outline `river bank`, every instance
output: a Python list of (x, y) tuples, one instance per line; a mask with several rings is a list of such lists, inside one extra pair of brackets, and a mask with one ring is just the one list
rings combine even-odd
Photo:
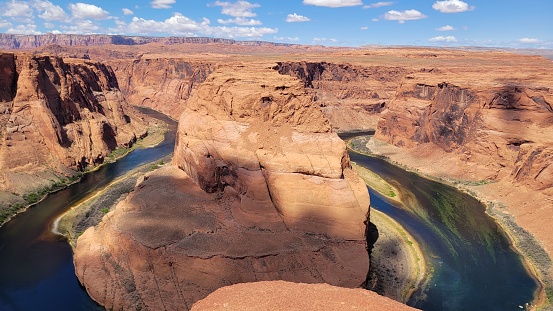
[(17, 215), (25, 211), (30, 207), (40, 203), (48, 195), (64, 189), (71, 185), (80, 181), (84, 174), (95, 171), (107, 164), (115, 162), (138, 148), (150, 148), (162, 142), (165, 134), (168, 130), (168, 125), (164, 122), (156, 119), (152, 119), (148, 128), (146, 136), (140, 138), (129, 148), (119, 147), (110, 153), (101, 164), (86, 169), (82, 172), (73, 170), (69, 176), (58, 176), (54, 174), (58, 180), (53, 180), (52, 183), (29, 193), (14, 195), (16, 194), (8, 194), (0, 192), (0, 197), (4, 197), (3, 206), (0, 206), (0, 227)]
[[(516, 187), (505, 182), (475, 181), (456, 179), (444, 172), (440, 172), (437, 165), (431, 160), (422, 159), (406, 152), (402, 149), (368, 137), (364, 136), (355, 138), (350, 141), (349, 146), (359, 152), (381, 158), (403, 169), (417, 174), (425, 178), (446, 184), (470, 195), (486, 205), (486, 213), (491, 216), (502, 229), (511, 241), (513, 246), (521, 256), (521, 260), (528, 271), (540, 285), (537, 289), (532, 304), (522, 307), (530, 309), (543, 308), (551, 309), (551, 300), (553, 296), (551, 270), (552, 265), (549, 255), (538, 240), (527, 230), (518, 224), (518, 220), (512, 213), (512, 204), (524, 204), (528, 209), (537, 208), (530, 203), (534, 200), (528, 200), (528, 195)], [(505, 200), (514, 197), (518, 197), (514, 200)], [(546, 196), (543, 201), (547, 202), (548, 198)], [(536, 196), (542, 196), (538, 192)]]

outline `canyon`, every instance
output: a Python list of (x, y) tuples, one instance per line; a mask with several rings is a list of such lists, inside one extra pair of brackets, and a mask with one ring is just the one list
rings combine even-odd
[[(126, 103), (154, 108), (180, 121), (173, 164), (150, 174), (138, 182), (135, 190), (95, 227), (89, 229), (79, 238), (75, 255), (76, 273), (93, 298), (110, 309), (138, 305), (148, 308), (162, 304), (169, 309), (188, 308), (218, 288), (237, 283), (277, 280), (359, 287), (364, 280), (368, 266), (363, 222), (370, 204), (363, 183), (352, 170), (344, 145), (334, 132), (376, 129), (375, 137), (367, 146), (371, 151), (425, 175), (439, 178), (472, 193), (489, 206), (489, 214), (506, 213), (525, 233), (505, 227), (545, 285), (545, 291), (550, 296), (552, 266), (549, 258), (553, 244), (550, 223), (553, 216), (553, 170), (552, 163), (553, 129), (553, 63), (545, 58), (496, 51), (408, 48), (358, 49), (234, 44), (215, 42), (154, 42), (138, 46), (110, 45), (100, 40), (87, 46), (42, 45), (37, 51), (69, 66), (92, 66), (109, 76), (92, 94), (113, 92), (104, 96), (119, 103), (132, 122), (116, 124), (116, 129), (135, 126), (134, 132), (116, 140), (117, 144), (127, 144), (144, 132), (140, 119)], [(528, 233), (547, 254), (539, 259), (523, 248), (521, 236)], [(88, 164), (105, 156), (109, 147), (80, 156)], [(2, 90), (14, 90), (11, 75), (2, 75)], [(1, 92), (2, 103), (16, 102), (11, 92)], [(80, 163), (64, 154), (68, 168)]]
[(126, 102), (118, 87), (116, 78), (110, 67), (98, 62), (62, 58), (48, 55), (36, 55), (18, 52), (0, 54), (0, 129), (0, 204), (4, 215), (8, 206), (22, 201), (22, 196), (39, 191), (54, 184), (68, 181), (79, 172), (102, 163), (109, 154), (118, 147), (130, 147), (137, 139), (146, 135), (147, 123), (140, 114)]

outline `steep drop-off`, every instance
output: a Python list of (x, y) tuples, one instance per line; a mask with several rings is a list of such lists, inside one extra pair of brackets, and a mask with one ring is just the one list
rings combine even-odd
[(183, 57), (162, 57), (156, 58), (145, 55), (134, 59), (108, 61), (118, 80), (120, 89), (129, 103), (154, 109), (172, 117), (177, 120), (184, 110), (187, 100), (212, 71), (215, 65), (207, 61), (191, 61)]
[(324, 62), (278, 62), (274, 69), (281, 74), (288, 75), (301, 79), (307, 89), (311, 92), (324, 113), (330, 120), (335, 130), (341, 131), (366, 130), (376, 128), (380, 112), (386, 108), (386, 104), (395, 97), (396, 90), (403, 76), (411, 70), (394, 66), (364, 66), (345, 63), (330, 63)]
[(0, 191), (5, 194), (0, 197), (9, 201), (10, 195), (26, 193), (51, 184), (62, 178), (72, 175), (77, 171), (101, 163), (110, 152), (120, 146), (128, 147), (139, 137), (146, 134), (146, 125), (138, 113), (128, 106), (118, 88), (117, 80), (112, 70), (101, 63), (19, 53), (2, 53), (0, 57), (0, 137)]
[(95, 227), (89, 229), (78, 239), (74, 257), (77, 275), (93, 299), (108, 308), (186, 309), (218, 288), (232, 284), (265, 280), (282, 280), (310, 283), (325, 283), (347, 287), (358, 287), (364, 282), (369, 266), (364, 234), (369, 205), (369, 198), (364, 184), (351, 168), (345, 145), (331, 129), (331, 125), (297, 79), (281, 76), (264, 63), (251, 63), (247, 65), (231, 65), (215, 70), (189, 100), (180, 120), (173, 164), (146, 176), (137, 186), (134, 191)]

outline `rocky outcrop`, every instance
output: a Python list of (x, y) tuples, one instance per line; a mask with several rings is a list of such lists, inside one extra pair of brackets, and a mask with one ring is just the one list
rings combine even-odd
[(173, 165), (163, 168), (146, 177), (125, 200), (97, 226), (89, 229), (78, 239), (74, 257), (77, 276), (94, 299), (107, 308), (186, 309), (218, 288), (231, 284), (269, 280), (283, 280), (308, 283), (325, 283), (346, 287), (359, 287), (364, 281), (368, 271), (368, 258), (364, 234), (369, 202), (365, 185), (351, 169), (344, 144), (330, 129), (330, 124), (305, 91), (301, 82), (291, 77), (283, 77), (264, 64), (250, 64), (224, 67), (214, 71), (188, 102), (187, 107), (180, 120)]
[(192, 310), (198, 311), (205, 310), (241, 310), (245, 311), (264, 310), (303, 310), (307, 311), (316, 310), (343, 310), (348, 309), (369, 310), (390, 311), (417, 310), (370, 291), (359, 289), (349, 289), (331, 286), (327, 284), (307, 284), (278, 281), (266, 282), (261, 282), (237, 284), (221, 288), (202, 300), (193, 305)]
[(342, 131), (362, 130), (375, 129), (381, 112), (386, 108), (386, 104), (395, 97), (395, 93), (399, 83), (409, 70), (401, 67), (370, 66), (354, 65), (346, 63), (311, 62), (278, 62), (274, 69), (281, 74), (288, 75), (301, 79), (306, 87), (311, 92), (324, 113), (331, 121), (335, 130)]
[(485, 88), (445, 82), (438, 82), (437, 77), (429, 77), (425, 75), (412, 75), (399, 89), (396, 98), (382, 115), (377, 132), (376, 137), (400, 147), (415, 148), (425, 148), (429, 145), (436, 146), (451, 157), (451, 164), (459, 169), (468, 169), (461, 162), (472, 163), (474, 172), (469, 173), (477, 178), (492, 181), (506, 178), (516, 183), (526, 184), (537, 190), (553, 188), (553, 168), (550, 168), (553, 139), (546, 133), (552, 129), (553, 112), (551, 105), (553, 94), (549, 88), (537, 87), (521, 83), (514, 85)]
[(130, 146), (138, 136), (145, 135), (146, 127), (144, 122), (134, 110), (128, 106), (118, 88), (117, 81), (113, 72), (110, 68), (100, 63), (74, 60), (67, 60), (57, 57), (5, 53), (0, 56), (0, 147), (0, 189), (8, 192), (23, 193), (47, 185), (61, 176), (101, 163), (108, 154), (119, 146)]
[(108, 61), (118, 79), (120, 89), (129, 103), (154, 109), (172, 117), (177, 120), (185, 108), (187, 100), (212, 71), (215, 65), (206, 61), (190, 61), (185, 58), (154, 58), (146, 56), (142, 56), (137, 59)]

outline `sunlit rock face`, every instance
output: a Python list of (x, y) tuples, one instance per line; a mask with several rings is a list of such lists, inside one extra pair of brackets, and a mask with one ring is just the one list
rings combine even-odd
[(265, 64), (226, 65), (214, 71), (190, 99), (180, 119), (173, 164), (157, 171), (146, 177), (124, 201), (97, 226), (86, 231), (78, 240), (75, 255), (76, 274), (93, 299), (110, 309), (147, 308), (186, 309), (218, 288), (232, 284), (265, 280), (281, 280), (309, 283), (325, 283), (346, 287), (358, 287), (364, 282), (369, 265), (364, 236), (369, 200), (364, 183), (351, 169), (344, 144), (331, 129), (331, 125), (297, 79), (280, 75)]
[(110, 152), (120, 146), (130, 146), (136, 139), (146, 134), (146, 124), (137, 112), (127, 104), (119, 90), (116, 78), (109, 67), (96, 62), (66, 59), (46, 55), (40, 56), (21, 53), (5, 53), (0, 55), (0, 138), (0, 190), (23, 193), (48, 184), (60, 174), (70, 173), (69, 169), (78, 170), (101, 163)]

